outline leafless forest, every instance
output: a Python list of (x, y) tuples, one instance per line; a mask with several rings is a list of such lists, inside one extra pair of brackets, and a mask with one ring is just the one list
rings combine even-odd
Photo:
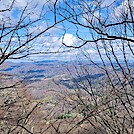
[(32, 0), (1, 0), (0, 3), (0, 86), (0, 132), (2, 134), (134, 134), (134, 0)]

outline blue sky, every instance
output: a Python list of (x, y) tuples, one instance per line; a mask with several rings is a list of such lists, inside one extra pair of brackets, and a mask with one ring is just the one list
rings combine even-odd
[[(57, 52), (68, 51), (63, 53), (62, 53), (43, 55), (45, 54), (32, 55), (27, 58), (29, 61), (29, 59), (34, 60), (47, 60), (51, 59), (66, 60), (75, 60), (75, 58), (78, 54), (81, 58), (82, 56), (82, 52), (85, 51), (90, 54), (91, 58), (95, 60), (99, 60), (99, 59), (96, 48), (94, 43), (89, 43), (80, 49), (75, 49), (75, 50), (63, 46), (62, 42), (63, 42), (68, 46), (73, 46), (80, 45), (84, 42), (77, 38), (76, 34), (76, 30), (77, 30), (75, 25), (73, 25), (67, 21), (64, 21), (64, 22), (57, 25), (28, 44), (27, 47), (32, 52), (54, 52), (59, 51)], [(3, 13), (0, 13), (0, 17), (1, 23), (3, 23), (3, 19), (7, 26), (11, 24), (13, 25), (16, 24), (21, 15), (21, 13), (24, 8), (27, 4), (28, 3), (27, 9), (28, 9), (24, 14), (24, 16), (29, 13), (31, 14), (22, 22), (25, 23), (29, 22), (29, 18), (31, 20), (35, 20), (39, 17), (42, 7), (42, 6), (45, 2), (44, 10), (43, 8), (42, 20), (35, 23), (25, 29), (21, 29), (18, 33), (22, 35), (20, 39), (22, 44), (26, 40), (23, 36), (24, 34), (24, 37), (27, 33), (32, 33), (33, 36), (36, 35), (41, 32), (49, 26), (50, 26), (54, 23), (53, 18), (54, 20), (54, 16), (50, 9), (53, 9), (53, 4), (56, 0), (50, 0), (48, 3), (47, 0), (16, 0), (11, 11), (7, 11)], [(114, 12), (116, 16), (120, 16), (119, 11), (123, 9), (124, 10), (125, 10), (126, 4), (126, 0), (117, 0), (117, 1), (114, 5)], [(92, 37), (88, 28), (80, 27), (78, 25), (79, 33), (78, 31), (79, 36), (83, 38), (84, 40), (88, 40)], [(117, 42), (113, 42), (113, 47), (114, 45), (115, 52), (120, 59), (122, 59), (121, 45), (120, 42), (117, 46)], [(3, 0), (5, 1), (0, 1), (1, 6), (0, 8), (2, 9), (6, 9), (11, 4), (12, 0)], [(12, 46), (7, 52), (11, 51), (17, 47), (18, 47), (18, 40), (15, 35), (12, 39)], [(91, 17), (86, 14), (84, 14), (85, 19), (81, 17), (79, 18), (80, 22), (88, 26), (88, 22), (85, 20), (90, 18)], [(105, 0), (101, 7), (111, 4), (114, 0)], [(112, 9), (109, 9), (108, 13), (111, 17), (111, 21), (115, 21), (113, 17), (113, 13)], [(60, 6), (64, 8), (65, 6), (62, 1), (63, 0), (59, 0), (56, 6)], [(73, 5), (72, 3), (68, 3), (75, 8), (73, 9), (77, 11), (78, 13), (77, 5)], [(11, 36), (11, 33), (2, 40), (8, 40)], [(104, 49), (100, 49), (101, 53), (105, 58), (105, 54)], [(102, 16), (104, 17), (107, 15), (105, 10), (102, 11)], [(86, 4), (92, 2), (89, 0), (85, 0)], [(95, 17), (96, 16), (98, 15), (98, 11), (94, 12)], [(1, 43), (1, 45), (4, 49), (4, 43)], [(130, 52), (129, 51), (129, 50), (126, 45), (126, 51)], [(82, 12), (86, 12), (86, 8), (82, 10), (84, 11)], [(56, 20), (62, 19), (58, 15), (59, 19)], [(64, 37), (63, 39), (63, 35), (64, 33)], [(101, 47), (101, 43), (100, 41), (100, 45)], [(84, 56), (83, 59), (85, 58)]]

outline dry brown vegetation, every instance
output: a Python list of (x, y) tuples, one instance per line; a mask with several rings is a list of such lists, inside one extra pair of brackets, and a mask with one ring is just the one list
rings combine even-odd
[[(21, 80), (9, 74), (0, 73), (0, 133), (13, 134), (47, 134), (71, 134), (75, 133), (108, 134), (134, 134), (134, 4), (133, 0), (114, 0), (116, 1), (108, 0), (48, 0), (32, 2), (26, 0), (23, 4), (16, 0), (4, 1), (0, 1), (2, 3), (2, 7), (0, 10), (0, 67), (4, 65), (2, 64), (9, 59), (16, 60), (14, 59), (31, 58), (35, 59), (34, 55), (38, 55), (40, 59), (43, 54), (61, 54), (69, 51), (71, 59), (74, 52), (78, 53), (78, 62), (81, 64), (75, 64), (68, 69), (73, 70), (69, 75), (69, 81), (63, 74), (63, 81), (67, 82), (73, 86), (72, 90), (66, 90), (65, 85), (52, 78), (28, 85), (26, 85), (27, 79)], [(56, 66), (54, 70), (46, 68), (49, 73), (55, 73), (59, 71), (61, 76), (60, 66)], [(98, 76), (97, 73), (96, 68), (103, 73), (102, 77)], [(71, 40), (66, 40), (67, 35), (71, 35)], [(50, 37), (46, 40), (40, 40), (49, 35)], [(56, 29), (59, 30), (60, 35), (56, 35)], [(86, 59), (87, 66), (84, 64), (83, 59)], [(55, 37), (51, 42), (52, 34)], [(57, 43), (60, 43), (59, 47), (56, 47)], [(27, 68), (31, 68), (30, 63)], [(92, 69), (89, 67), (92, 63)], [(15, 73), (17, 74), (18, 68), (17, 68)], [(94, 81), (93, 77), (97, 77)]]

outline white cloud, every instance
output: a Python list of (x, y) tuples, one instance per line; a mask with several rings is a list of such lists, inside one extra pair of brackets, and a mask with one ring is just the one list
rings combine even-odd
[[(116, 17), (120, 17), (124, 15), (125, 14), (129, 14), (130, 12), (129, 6), (131, 6), (132, 12), (134, 12), (134, 1), (133, 0), (127, 1), (129, 0), (123, 0), (125, 1), (121, 1), (123, 2), (118, 6), (115, 8), (114, 13), (116, 16)], [(128, 17), (129, 17), (129, 16), (128, 15)]]
[[(46, 55), (42, 54), (36, 55), (32, 55), (28, 57), (34, 60), (51, 59), (66, 60), (75, 59), (76, 56), (79, 50), (77, 49), (74, 50), (70, 48), (66, 47), (62, 44), (62, 37), (64, 36), (60, 37), (59, 37), (55, 35), (56, 36), (52, 35), (54, 36), (42, 36), (37, 38), (33, 45), (31, 52), (33, 53), (38, 52), (47, 53), (45, 52), (49, 52), (51, 53)], [(65, 38), (64, 42), (68, 45), (73, 45), (74, 42), (78, 42), (77, 41), (76, 37), (71, 34), (67, 33), (66, 35), (65, 33)], [(50, 52), (56, 52), (58, 53), (52, 53)]]
[(4, 10), (10, 7), (12, 3), (13, 0), (1, 0), (0, 3), (1, 7), (0, 5), (0, 10)]
[(24, 8), (28, 3), (29, 8), (30, 7), (37, 5), (40, 6), (47, 5), (51, 4), (55, 2), (55, 0), (15, 0), (15, 6), (17, 7), (21, 7)]
[[(10, 18), (13, 22), (13, 19), (17, 19), (15, 20), (18, 21), (18, 19), (20, 16), (25, 7), (27, 6), (27, 8), (24, 13), (23, 15), (25, 16), (28, 15), (27, 18), (29, 17), (31, 19), (35, 19), (39, 18), (41, 12), (42, 12), (44, 16), (45, 13), (49, 13), (50, 9), (48, 8), (52, 7), (53, 9), (53, 5), (55, 1), (56, 0), (14, 0), (16, 1), (12, 0), (0, 0), (0, 11), (8, 9), (10, 9), (10, 11), (8, 11), (0, 12), (0, 20), (7, 19), (5, 18)], [(57, 4), (59, 2), (58, 0)], [(13, 3), (13, 5), (11, 4)], [(12, 5), (12, 8), (11, 6)]]
[(65, 45), (69, 46), (73, 46), (77, 41), (76, 37), (74, 36), (72, 35), (74, 34), (67, 34), (69, 33), (66, 34), (60, 38), (60, 41), (64, 43)]
[(107, 7), (115, 2), (115, 0), (104, 0), (101, 6), (103, 7)]
[(96, 54), (97, 52), (98, 51), (91, 49), (86, 50), (87, 53), (92, 54)]

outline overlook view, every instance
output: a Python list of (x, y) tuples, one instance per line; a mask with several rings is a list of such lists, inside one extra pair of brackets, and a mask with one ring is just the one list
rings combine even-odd
[(31, 0), (0, 0), (0, 15), (0, 103), (0, 134), (134, 134), (134, 0)]

